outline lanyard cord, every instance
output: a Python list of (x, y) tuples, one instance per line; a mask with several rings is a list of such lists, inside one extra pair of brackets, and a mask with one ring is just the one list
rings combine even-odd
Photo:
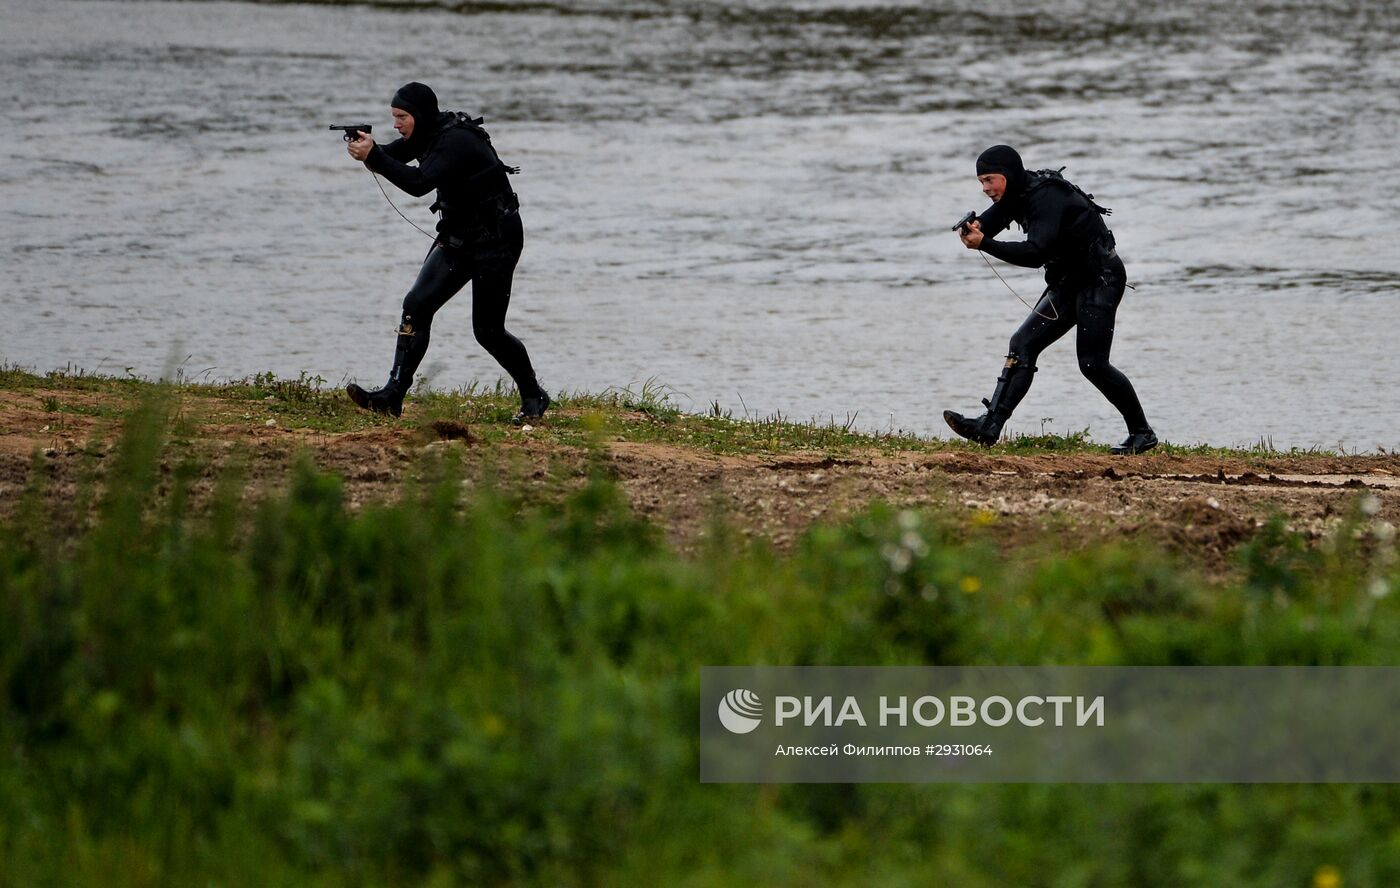
[(987, 266), (1013, 295), (1035, 314), (1048, 320), (1059, 321), (1059, 315), (1052, 298), (1049, 303), (1051, 310), (1055, 312), (1053, 316), (1044, 314), (1036, 306), (1029, 303), (1004, 279), (982, 251), (978, 250), (978, 254), (982, 257)]
[(400, 211), (389, 196), (383, 187), (378, 174), (371, 170), (372, 175), (378, 187), (385, 199), (398, 215), (405, 221), (425, 236), (436, 241), (436, 235), (428, 233), (420, 227)]

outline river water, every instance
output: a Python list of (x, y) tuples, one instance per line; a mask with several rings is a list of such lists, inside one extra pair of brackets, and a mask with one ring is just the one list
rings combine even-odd
[[(683, 409), (836, 421), (943, 436), (942, 408), (970, 410), (991, 392), (1010, 335), (1028, 311), (947, 228), (968, 209), (984, 207), (972, 161), (988, 144), (1015, 144), (1032, 167), (1058, 167), (1106, 205), (1133, 285), (1120, 310), (1113, 361), (1131, 377), (1158, 432), (1171, 442), (1363, 449), (1400, 447), (1397, 338), (1400, 208), (1400, 3), (1353, 0), (1186, 0), (1160, 5), (1048, 0), (959, 3), (689, 0), (334, 4), (0, 0), (0, 75), (10, 91), (11, 122), (0, 177), (0, 360), (19, 366), (220, 380), (264, 371), (379, 384), (388, 369), (399, 305), (428, 241), (397, 216), (326, 124), (365, 121), (391, 136), (387, 99), (407, 79), (431, 83), (447, 107), (483, 114), (522, 198), (527, 239), (509, 319), (551, 391), (665, 386)], [(1011, 431), (1079, 431), (1109, 443), (1123, 434), (1117, 414), (1078, 373), (1070, 337), (1050, 349)], [(465, 292), (440, 313), (423, 373), (437, 389), (497, 380), (499, 369), (473, 342)], [(999, 269), (1027, 300), (1041, 292), (1034, 272)], [(391, 191), (400, 209), (428, 228), (427, 202)]]

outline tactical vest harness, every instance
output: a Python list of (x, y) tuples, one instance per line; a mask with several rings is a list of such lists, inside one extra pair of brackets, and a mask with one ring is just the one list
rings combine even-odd
[(1112, 214), (1111, 209), (1099, 205), (1092, 194), (1086, 192), (1065, 178), (1061, 169), (1045, 169), (1028, 172), (1028, 183), (1022, 194), (1028, 195), (1038, 189), (1053, 184), (1066, 187), (1085, 200), (1087, 208), (1067, 225), (1061, 235), (1062, 246), (1057, 257), (1046, 264), (1048, 276), (1063, 279), (1074, 271), (1074, 266), (1084, 263), (1091, 276), (1102, 276), (1104, 263), (1115, 247), (1115, 238), (1101, 218)]
[(1028, 193), (1053, 182), (1057, 182), (1067, 186), (1077, 194), (1084, 198), (1089, 207), (1101, 215), (1111, 215), (1113, 210), (1100, 206), (1095, 202), (1093, 194), (1084, 191), (1061, 175), (1066, 167), (1061, 167), (1057, 169), (1043, 169), (1027, 173), (1029, 181), (1024, 193)]
[(464, 112), (455, 112), (455, 119), (441, 128), (438, 135), (456, 127), (462, 127), (483, 142), (491, 152), (494, 163), (486, 168), (453, 184), (453, 192), (469, 194), (479, 188), (488, 192), (468, 206), (463, 206), (440, 196), (430, 208), (430, 212), (441, 212), (445, 222), (451, 216), (460, 218), (453, 221), (490, 229), (495, 228), (501, 220), (515, 213), (519, 207), (518, 197), (511, 189), (507, 175), (519, 174), (520, 168), (504, 164), (500, 159), (487, 132), (482, 127), (485, 118), (474, 118)]

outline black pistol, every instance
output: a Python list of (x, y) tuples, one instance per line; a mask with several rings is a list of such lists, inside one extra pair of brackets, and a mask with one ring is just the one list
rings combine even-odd
[(952, 228), (952, 230), (962, 233), (966, 231), (971, 222), (976, 221), (977, 215), (975, 211), (969, 211), (966, 215), (959, 220)]
[(372, 126), (369, 124), (357, 124), (353, 125), (330, 125), (329, 129), (343, 131), (343, 137), (344, 141), (349, 142), (355, 141), (359, 139), (361, 133), (368, 134), (372, 132)]

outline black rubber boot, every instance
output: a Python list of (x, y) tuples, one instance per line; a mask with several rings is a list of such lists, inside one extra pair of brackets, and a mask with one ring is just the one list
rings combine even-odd
[(984, 446), (993, 446), (999, 440), (1003, 426), (1030, 387), (1035, 368), (1009, 355), (1007, 364), (998, 379), (992, 398), (982, 400), (987, 412), (976, 418), (966, 417), (953, 411), (944, 410), (943, 417), (951, 429), (959, 436)]
[(1118, 455), (1130, 455), (1142, 453), (1155, 447), (1159, 442), (1153, 430), (1149, 428), (1144, 431), (1130, 433), (1127, 439), (1120, 444), (1111, 448), (1111, 453)]
[(366, 390), (354, 382), (346, 386), (347, 395), (358, 407), (380, 414), (401, 417), (404, 396), (412, 384), (412, 376), (423, 356), (426, 340), (420, 345), (419, 340), (422, 334), (416, 331), (412, 315), (403, 314), (397, 333), (393, 365), (388, 380), (384, 386), (375, 390)]
[(512, 423), (518, 426), (542, 418), (547, 408), (552, 404), (552, 400), (541, 388), (537, 397), (522, 397), (522, 406), (512, 419)]
[(404, 394), (391, 384), (377, 390), (366, 390), (357, 384), (351, 382), (346, 389), (347, 395), (356, 406), (379, 414), (401, 417)]
[(985, 446), (995, 445), (999, 439), (1003, 422), (987, 413), (975, 418), (966, 417), (953, 411), (944, 410), (943, 417), (951, 429), (960, 436), (975, 443)]

